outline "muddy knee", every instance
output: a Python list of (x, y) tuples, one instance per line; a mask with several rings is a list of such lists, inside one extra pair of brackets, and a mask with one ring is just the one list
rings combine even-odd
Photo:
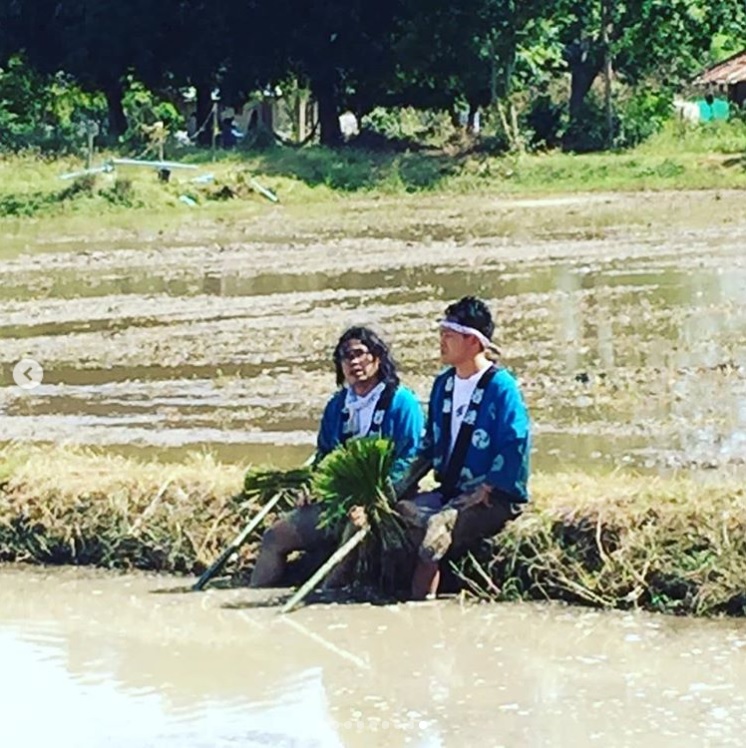
[(263, 534), (261, 542), (261, 550), (268, 551), (279, 553), (289, 552), (297, 549), (297, 534), (292, 526), (288, 523), (281, 520), (267, 530)]
[(419, 556), (422, 561), (431, 562), (438, 562), (445, 556), (453, 541), (453, 529), (455, 525), (458, 513), (455, 509), (445, 509), (432, 516), (428, 519), (424, 537), (419, 550)]

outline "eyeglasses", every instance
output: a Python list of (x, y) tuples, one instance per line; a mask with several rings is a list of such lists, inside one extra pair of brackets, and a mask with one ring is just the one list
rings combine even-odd
[(369, 358), (373, 355), (367, 348), (352, 348), (341, 351), (341, 360), (351, 363), (356, 360), (365, 358)]

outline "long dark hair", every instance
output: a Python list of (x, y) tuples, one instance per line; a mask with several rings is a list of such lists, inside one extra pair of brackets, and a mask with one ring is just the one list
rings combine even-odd
[(379, 379), (387, 384), (395, 387), (399, 385), (399, 377), (397, 371), (397, 366), (386, 343), (371, 329), (361, 326), (354, 326), (346, 330), (340, 338), (333, 352), (333, 359), (336, 371), (336, 381), (338, 386), (342, 386), (345, 381), (342, 365), (342, 355), (345, 344), (350, 340), (355, 339), (360, 340), (379, 361)]

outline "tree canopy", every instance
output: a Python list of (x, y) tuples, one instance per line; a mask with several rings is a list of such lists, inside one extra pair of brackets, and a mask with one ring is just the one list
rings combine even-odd
[(237, 103), (252, 90), (263, 89), (292, 77), (308, 87), (318, 103), (322, 142), (335, 145), (340, 139), (338, 114), (346, 107), (361, 115), (380, 105), (408, 105), (446, 110), (485, 106), (521, 90), (535, 88), (562, 79), (569, 81), (568, 110), (571, 119), (581, 117), (584, 105), (607, 60), (620, 80), (633, 85), (653, 76), (665, 88), (690, 79), (711, 60), (712, 49), (736, 49), (746, 41), (744, 0), (461, 0), (457, 3), (440, 0), (233, 0), (160, 0), (0, 0), (0, 66), (7, 70), (10, 59), (22, 59), (40, 75), (66, 75), (83, 89), (106, 96), (110, 132), (120, 135), (127, 126), (123, 105), (124, 83), (131, 75), (155, 91), (194, 85), (197, 91), (199, 120), (209, 112), (212, 91), (219, 86), (224, 100)]

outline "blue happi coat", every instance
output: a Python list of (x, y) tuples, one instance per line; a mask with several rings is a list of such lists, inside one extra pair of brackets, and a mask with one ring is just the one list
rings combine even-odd
[[(400, 384), (396, 389), (387, 409), (383, 413), (378, 409), (374, 414), (368, 435), (379, 434), (394, 441), (395, 460), (391, 475), (393, 481), (398, 480), (406, 471), (411, 462), (417, 454), (422, 440), (424, 425), (424, 417), (421, 405), (412, 391)], [(346, 437), (345, 428), (349, 415), (345, 406), (345, 390), (341, 389), (333, 395), (326, 405), (321, 422), (317, 440), (317, 459), (321, 459), (344, 441)]]
[[(473, 424), (473, 432), (458, 473), (455, 487), (460, 494), (473, 490), (483, 482), (510, 495), (516, 503), (528, 501), (527, 486), (531, 441), (529, 416), (517, 383), (513, 376), (505, 369), (498, 369), (485, 389), (475, 388), (461, 427)], [(450, 433), (445, 433), (444, 425), (445, 415), (451, 409), (455, 368), (448, 368), (438, 376), (433, 385), (430, 398), (426, 432), (420, 455), (432, 461), (437, 481), (442, 483), (448, 471), (448, 453), (451, 441)]]

